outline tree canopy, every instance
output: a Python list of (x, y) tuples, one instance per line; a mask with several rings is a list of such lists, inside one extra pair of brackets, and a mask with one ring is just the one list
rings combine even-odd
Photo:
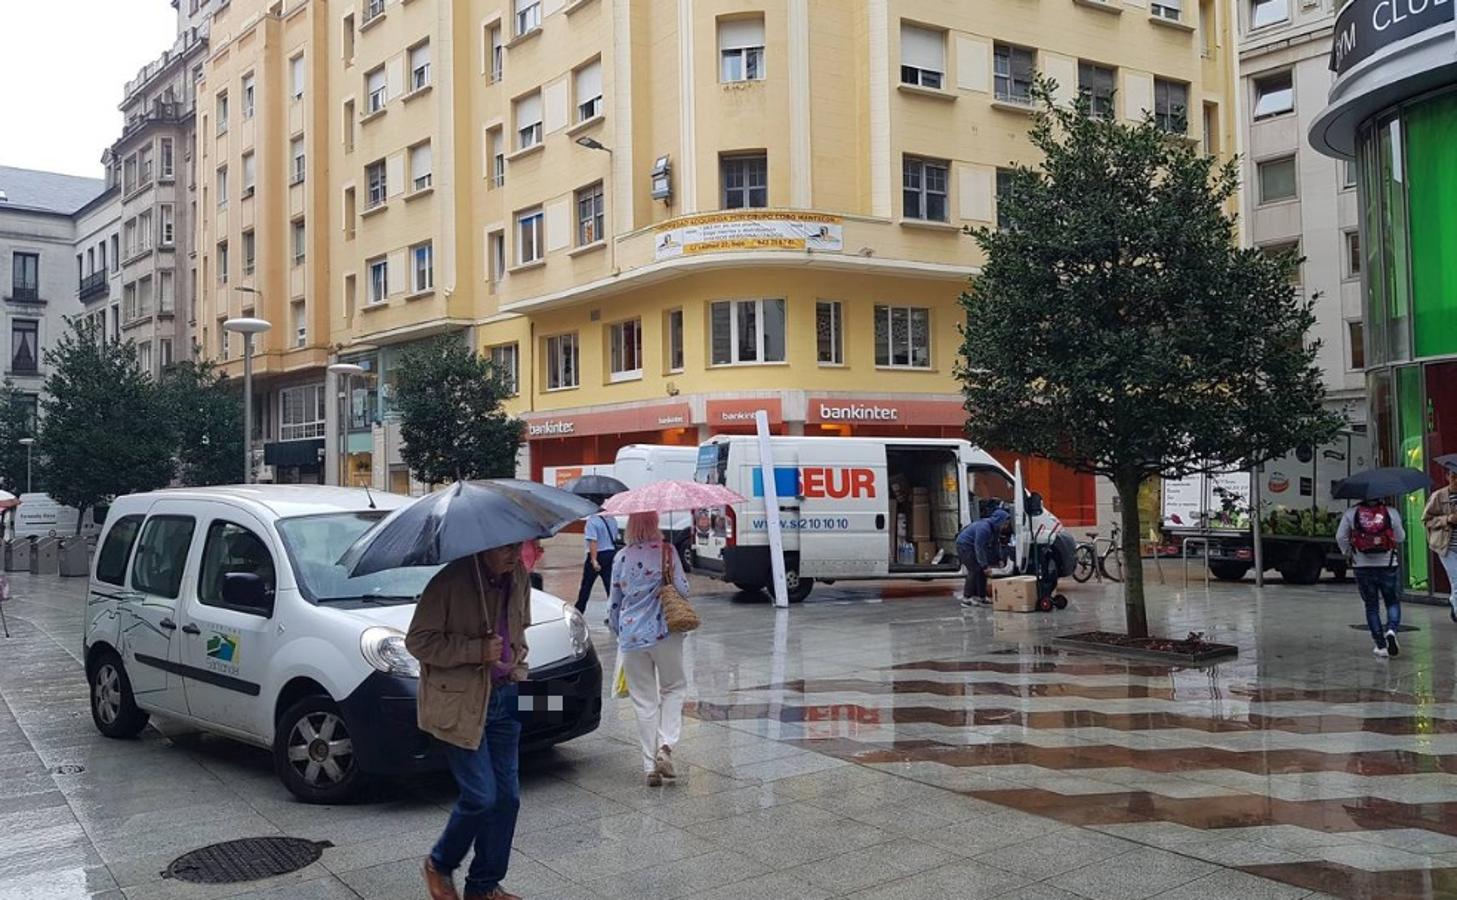
[(501, 405), (511, 394), (505, 373), (498, 373), (486, 357), (474, 352), (459, 336), (444, 336), (408, 352), (400, 362), (393, 401), (401, 416), (402, 457), (418, 479), (430, 483), (513, 476), (517, 453), (523, 434), (523, 423), (505, 413)]
[(24, 396), (8, 378), (0, 386), (0, 488), (18, 495), (28, 490), (27, 448), (19, 442), (23, 439), (35, 437), (34, 406), (25, 402)]
[(243, 418), (240, 392), (210, 361), (177, 363), (164, 372), (157, 387), (160, 401), (171, 421), (177, 440), (178, 479), (183, 485), (197, 486), (241, 483), (244, 476), (243, 453)]

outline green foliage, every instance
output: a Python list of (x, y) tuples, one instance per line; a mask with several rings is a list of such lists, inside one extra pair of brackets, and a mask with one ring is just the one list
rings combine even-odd
[(158, 386), (159, 399), (165, 409), (177, 438), (178, 478), (184, 486), (199, 486), (241, 483), (244, 477), (243, 454), (243, 418), (240, 388), (236, 387), (209, 361), (177, 363), (164, 373)]
[(998, 210), (1009, 227), (971, 232), (987, 259), (962, 299), (967, 318), (958, 375), (964, 386), (970, 438), (984, 445), (1047, 457), (1081, 471), (1110, 477), (1126, 501), (1122, 504), (1130, 634), (1145, 634), (1136, 496), (1139, 484), (1152, 476), (1181, 477), (1203, 469), (1245, 466), (1275, 458), (1301, 443), (1318, 444), (1335, 434), (1340, 420), (1322, 407), (1324, 392), (1314, 344), (1305, 338), (1314, 321), (1313, 302), (1298, 295), (1290, 281), (1299, 259), (1238, 248), (1233, 205), (1238, 193), (1238, 165), (1198, 154), (1184, 139), (1163, 134), (1151, 118), (1131, 124), (1091, 116), (1085, 100), (1069, 108), (1054, 105), (1050, 82), (1036, 86), (1041, 108), (1029, 137), (1044, 158), (1039, 167), (1016, 167)]
[(148, 375), (139, 368), (133, 343), (102, 342), (97, 328), (79, 319), (69, 319), (69, 329), (45, 355), (49, 370), (35, 460), (36, 472), (54, 499), (81, 512), (119, 495), (165, 487), (174, 475), (176, 438), (171, 419)]
[(27, 490), (27, 448), (19, 443), (22, 438), (35, 437), (35, 424), (33, 420), (33, 409), (24, 402), (23, 394), (7, 378), (0, 387), (0, 487), (18, 496)]
[(395, 405), (401, 415), (402, 457), (418, 479), (433, 485), (450, 481), (513, 476), (517, 452), (523, 436), (523, 423), (503, 412), (502, 403), (510, 394), (504, 373), (497, 373), (488, 359), (474, 352), (457, 336), (445, 336), (407, 353), (401, 362), (395, 387)]

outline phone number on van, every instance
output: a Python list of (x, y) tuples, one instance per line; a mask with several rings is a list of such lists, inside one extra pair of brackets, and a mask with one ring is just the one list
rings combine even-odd
[[(810, 518), (787, 518), (781, 520), (781, 528), (785, 530), (801, 531), (806, 530), (827, 531), (842, 530), (848, 531), (851, 526), (850, 520), (846, 518), (825, 518), (814, 517)], [(759, 531), (767, 529), (767, 519), (754, 519), (751, 523), (751, 530)]]

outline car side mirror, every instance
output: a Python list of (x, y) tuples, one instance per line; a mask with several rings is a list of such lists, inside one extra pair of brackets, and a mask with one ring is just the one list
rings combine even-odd
[(226, 605), (251, 612), (256, 612), (265, 616), (271, 616), (273, 609), (273, 596), (268, 590), (262, 578), (255, 573), (224, 573), (222, 588), (222, 599)]
[(1025, 505), (1026, 514), (1033, 517), (1042, 515), (1044, 511), (1043, 498), (1041, 494), (1037, 492), (1033, 492), (1028, 495)]

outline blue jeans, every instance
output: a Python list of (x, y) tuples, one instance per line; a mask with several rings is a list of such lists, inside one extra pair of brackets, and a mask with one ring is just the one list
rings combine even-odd
[(465, 880), (465, 892), (485, 894), (497, 888), (506, 876), (520, 803), (518, 751), (521, 726), (517, 718), (518, 689), (515, 683), (495, 686), (490, 693), (481, 746), (473, 751), (446, 743), (445, 753), (460, 793), (444, 830), (429, 856), (436, 870), (448, 876), (459, 866), (474, 844), (474, 855)]
[[(1399, 629), (1401, 618), (1401, 609), (1398, 590), (1398, 569), (1394, 567), (1357, 567), (1354, 572), (1358, 590), (1365, 607), (1368, 628), (1377, 646), (1385, 646), (1385, 631)], [(1384, 599), (1388, 618), (1387, 626), (1382, 626), (1379, 604)]]

